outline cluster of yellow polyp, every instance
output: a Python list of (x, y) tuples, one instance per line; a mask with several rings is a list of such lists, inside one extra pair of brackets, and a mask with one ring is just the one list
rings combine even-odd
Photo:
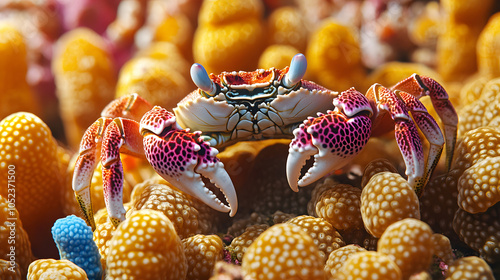
[[(232, 180), (238, 196), (238, 213), (233, 217), (216, 211), (158, 177), (146, 161), (121, 154), (124, 171), (123, 198), (127, 218), (116, 227), (109, 218), (104, 199), (102, 165), (98, 163), (90, 185), (96, 228), (91, 237), (98, 249), (104, 279), (177, 279), (181, 280), (262, 279), (446, 279), (491, 279), (500, 274), (500, 131), (500, 9), (498, 1), (443, 0), (439, 1), (263, 0), (104, 1), (82, 0), (72, 6), (59, 1), (57, 13), (42, 1), (20, 0), (11, 5), (0, 5), (0, 187), (0, 279), (92, 279), (82, 267), (60, 255), (50, 233), (56, 219), (72, 214), (82, 216), (72, 188), (75, 160), (84, 131), (99, 118), (104, 107), (115, 98), (136, 93), (151, 103), (170, 110), (196, 87), (190, 78), (190, 67), (195, 61), (212, 73), (287, 67), (296, 53), (305, 53), (308, 65), (304, 78), (336, 91), (354, 87), (363, 93), (376, 82), (389, 87), (415, 73), (435, 79), (445, 87), (459, 116), (458, 137), (450, 170), (440, 161), (421, 196), (417, 196), (406, 179), (405, 165), (392, 132), (371, 138), (362, 152), (345, 167), (296, 192), (291, 190), (286, 175), (289, 139), (245, 142), (222, 148), (218, 156)], [(4, 13), (13, 16), (41, 6), (54, 18), (45, 18), (51, 35), (26, 33), (26, 27), (2, 21)], [(43, 80), (32, 64), (51, 66), (55, 87), (50, 94), (59, 104), (58, 122), (45, 121), (48, 109), (33, 79)], [(437, 122), (441, 124), (429, 97), (420, 99)], [(85, 24), (93, 16), (100, 17), (108, 26)], [(369, 51), (387, 58), (374, 60)], [(39, 41), (40, 36), (51, 42)], [(424, 152), (428, 143), (423, 139)]]

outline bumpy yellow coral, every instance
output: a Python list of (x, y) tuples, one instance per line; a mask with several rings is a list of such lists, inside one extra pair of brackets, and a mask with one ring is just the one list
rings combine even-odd
[(184, 239), (182, 242), (188, 265), (187, 279), (194, 280), (199, 280), (208, 279), (211, 275), (216, 262), (222, 260), (223, 256), (223, 243), (220, 237), (216, 235), (197, 235)]
[(479, 72), (484, 75), (491, 77), (500, 77), (500, 61), (498, 60), (500, 44), (500, 13), (497, 13), (490, 18), (487, 24), (482, 31), (477, 42), (477, 52)]
[(140, 52), (137, 56), (125, 63), (120, 72), (117, 86), (116, 97), (122, 97), (134, 93), (138, 94), (152, 104), (164, 107), (169, 110), (175, 107), (179, 101), (187, 95), (194, 87), (190, 80), (189, 73), (189, 64), (179, 51), (177, 47), (171, 43), (163, 42), (159, 42)]
[(6, 266), (14, 268), (18, 266), (17, 268), (25, 278), (30, 263), (34, 258), (31, 249), (31, 245), (27, 234), (22, 225), (18, 212), (15, 207), (15, 196), (10, 196), (4, 197), (0, 195), (0, 259), (8, 261)]
[(7, 23), (0, 23), (0, 57), (3, 57), (0, 61), (0, 120), (12, 113), (20, 111), (28, 111), (34, 113), (40, 113), (38, 106), (37, 101), (26, 80), (27, 70), (27, 54), (25, 40), (19, 30)]
[(272, 226), (260, 235), (250, 246), (243, 257), (242, 269), (245, 276), (258, 280), (263, 279), (269, 280), (298, 278), (301, 279), (324, 279), (323, 263), (319, 251), (312, 238), (298, 226), (291, 224), (285, 223)]
[(402, 273), (403, 279), (408, 279), (412, 274), (427, 270), (431, 263), (434, 250), (433, 233), (430, 227), (425, 223), (415, 219), (407, 218), (390, 225), (385, 231), (378, 242), (378, 252), (388, 255), (399, 267)]
[(122, 222), (116, 230), (110, 242), (107, 260), (108, 274), (107, 279), (121, 279), (125, 277), (129, 279), (185, 279), (187, 272), (187, 266), (186, 259), (180, 238), (178, 236), (171, 221), (162, 213), (154, 210), (144, 209), (133, 212), (124, 222)]
[(354, 279), (363, 280), (375, 279), (398, 280), (402, 279), (401, 271), (395, 263), (386, 255), (381, 253), (370, 251), (358, 252), (351, 255), (345, 262), (339, 270), (337, 274), (337, 279), (342, 280)]
[(59, 40), (58, 47), (55, 52), (52, 67), (54, 73), (61, 113), (65, 128), (67, 138), (70, 145), (75, 148), (79, 145), (84, 132), (100, 115), (102, 109), (113, 99), (116, 80), (115, 68), (110, 55), (106, 49), (105, 41), (98, 35), (89, 29), (76, 29), (67, 33)]
[(280, 45), (271, 45), (266, 48), (262, 53), (259, 59), (258, 68), (263, 69), (268, 69), (272, 67), (276, 68), (281, 69), (287, 66), (289, 66), (292, 59), (299, 51), (295, 47), (288, 45)]
[(298, 9), (292, 6), (283, 6), (273, 11), (268, 18), (268, 36), (269, 44), (276, 44), (292, 46), (302, 52), (306, 50), (308, 32), (306, 28), (304, 28), (305, 22), (302, 15)]
[(345, 243), (338, 231), (327, 221), (325, 219), (312, 217), (312, 216), (303, 215), (291, 219), (287, 221), (287, 223), (294, 224), (300, 227), (312, 237), (314, 242), (318, 247), (321, 256), (325, 262), (332, 251), (341, 247), (345, 246)]
[(157, 26), (153, 36), (153, 40), (159, 42), (168, 42), (173, 44), (178, 47), (182, 54), (186, 59), (192, 59), (192, 43), (194, 32), (193, 27), (187, 15), (179, 13), (174, 15), (167, 15), (159, 25)]
[(257, 63), (260, 53), (264, 46), (265, 39), (264, 26), (262, 18), (263, 14), (263, 6), (260, 0), (239, 0), (235, 1), (223, 0), (210, 0), (203, 2), (199, 15), (199, 25), (195, 32), (193, 44), (193, 53), (195, 61), (202, 64), (206, 69), (208, 73), (219, 73), (223, 71), (253, 70), (257, 67)]
[(369, 233), (376, 237), (380, 237), (389, 225), (405, 218), (420, 218), (419, 205), (419, 201), (417, 196), (406, 180), (402, 178), (399, 174), (390, 172), (382, 172), (375, 175), (364, 188), (361, 195), (361, 211), (362, 217), (365, 227)]
[(230, 245), (227, 247), (230, 252), (237, 260), (241, 262), (245, 253), (248, 248), (260, 234), (266, 230), (270, 226), (266, 224), (259, 224), (257, 225), (248, 226), (244, 232), (236, 237), (232, 240)]
[(14, 261), (14, 263), (11, 262), (6, 260), (0, 259), (0, 279), (7, 280), (14, 280), (23, 279), (21, 275), (21, 272), (18, 264)]
[(364, 188), (369, 181), (375, 174), (383, 172), (388, 172), (397, 173), (397, 171), (393, 164), (388, 160), (384, 158), (380, 158), (372, 161), (366, 165), (363, 174), (361, 183), (361, 187)]
[(88, 280), (87, 276), (84, 270), (75, 264), (68, 260), (41, 259), (35, 261), (30, 264), (27, 279), (30, 280), (43, 280), (47, 279), (62, 280)]
[[(54, 250), (56, 246), (45, 241), (51, 239), (50, 228), (57, 218), (62, 217), (62, 210), (60, 205), (61, 191), (64, 186), (62, 179), (66, 176), (61, 173), (58, 156), (58, 148), (49, 128), (41, 119), (30, 113), (21, 112), (10, 115), (0, 122), (0, 172), (7, 175), (0, 177), (0, 194), (8, 199), (8, 193), (15, 193), (15, 206), (18, 210), (24, 227), (30, 237), (34, 254), (38, 256), (47, 256), (49, 249)], [(7, 174), (11, 175), (10, 179)]]
[(434, 255), (435, 255), (441, 259), (446, 263), (450, 265), (454, 258), (454, 256), (449, 238), (444, 235), (438, 233), (434, 233), (432, 236), (433, 245), (434, 249)]
[(340, 24), (332, 20), (326, 20), (311, 34), (306, 55), (308, 59), (308, 70), (313, 77), (313, 80), (326, 87), (333, 90), (345, 90), (351, 87), (361, 87), (363, 81), (365, 76), (364, 69), (361, 62), (361, 53), (358, 39), (351, 28)]
[(360, 205), (361, 189), (345, 184), (337, 184), (322, 193), (316, 205), (316, 212), (319, 217), (324, 219), (330, 223), (335, 228), (339, 230), (349, 230), (363, 228), (363, 223), (360, 211)]
[(324, 269), (327, 275), (328, 275), (334, 279), (336, 279), (338, 271), (349, 257), (355, 253), (363, 252), (367, 250), (357, 245), (348, 245), (343, 247), (342, 247), (335, 250), (329, 255), (326, 263)]
[(478, 257), (474, 256), (470, 256), (459, 259), (452, 264), (448, 269), (445, 280), (473, 280), (477, 279), (486, 280), (494, 280), (495, 278), (491, 269), (489, 265), (482, 259)]

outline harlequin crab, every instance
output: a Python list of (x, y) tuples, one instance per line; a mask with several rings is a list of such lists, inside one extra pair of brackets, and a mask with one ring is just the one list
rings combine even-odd
[[(199, 199), (214, 209), (235, 215), (238, 203), (234, 187), (228, 174), (217, 157), (218, 149), (238, 141), (274, 138), (292, 138), (286, 166), (287, 178), (291, 188), (295, 191), (346, 165), (359, 153), (375, 130), (384, 131), (394, 128), (397, 141), (404, 159), (409, 183), (420, 193), (439, 159), (446, 139), (447, 163), (451, 161), (456, 138), (457, 116), (444, 88), (433, 79), (415, 74), (389, 89), (379, 84), (373, 84), (365, 95), (352, 88), (339, 93), (302, 79), (307, 67), (305, 56), (299, 53), (292, 60), (290, 66), (283, 69), (261, 69), (250, 72), (224, 72), (218, 75), (208, 74), (200, 64), (192, 64), (191, 77), (198, 88), (182, 100), (172, 113), (158, 106), (153, 106), (136, 94), (114, 100), (104, 109), (100, 118), (87, 129), (82, 140), (73, 178), (73, 188), (88, 224), (95, 228), (90, 193), (90, 182), (99, 157), (102, 165), (105, 200), (110, 218), (116, 225), (126, 218), (122, 200), (123, 171), (119, 153), (124, 153), (146, 158), (158, 174), (182, 191)], [(444, 137), (439, 126), (419, 100), (423, 96), (429, 96), (444, 125)], [(222, 202), (202, 181), (202, 176), (211, 180), (225, 196), (226, 202)], [(425, 161), (424, 151), (417, 126), (431, 144)], [(301, 178), (301, 169), (312, 155), (315, 162)], [(317, 117), (309, 117), (318, 112)]]

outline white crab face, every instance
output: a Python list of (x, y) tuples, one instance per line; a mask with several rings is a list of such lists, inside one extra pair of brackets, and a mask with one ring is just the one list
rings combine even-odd
[(281, 70), (272, 68), (267, 70), (260, 69), (252, 72), (239, 72), (223, 73), (217, 76), (211, 75), (212, 85), (205, 87), (206, 91), (198, 89), (185, 98), (174, 110), (178, 122), (182, 127), (202, 131), (208, 141), (217, 146), (229, 144), (236, 140), (243, 140), (277, 138), (293, 138), (292, 131), (304, 120), (317, 112), (324, 112), (333, 107), (332, 102), (337, 94), (311, 82), (300, 80), (290, 84), (287, 74), (291, 71), (287, 68)]

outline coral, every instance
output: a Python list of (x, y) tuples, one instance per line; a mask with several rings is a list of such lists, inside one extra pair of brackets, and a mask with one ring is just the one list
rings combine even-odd
[(103, 223), (96, 223), (96, 228), (93, 234), (93, 239), (98, 249), (100, 257), (101, 266), (105, 269), (106, 267), (106, 259), (109, 252), (109, 245), (112, 238), (116, 229), (111, 220)]
[(210, 0), (203, 2), (199, 13), (198, 26), (195, 32), (193, 42), (193, 52), (194, 60), (203, 65), (206, 69), (208, 73), (219, 73), (223, 71), (244, 70), (253, 70), (256, 68), (259, 55), (264, 46), (265, 38), (265, 27), (263, 21), (263, 16), (264, 8), (260, 0), (239, 0), (235, 1), (223, 0)]
[(107, 262), (107, 279), (119, 279), (123, 277), (130, 279), (185, 279), (188, 267), (181, 241), (175, 230), (173, 223), (162, 213), (151, 209), (143, 209), (135, 211), (123, 222), (117, 228), (110, 242), (108, 251)]
[(181, 239), (200, 233), (209, 233), (204, 230), (210, 231), (213, 227), (209, 225), (213, 222), (210, 220), (202, 219), (201, 214), (195, 206), (194, 199), (188, 195), (179, 191), (163, 180), (152, 179), (144, 182), (135, 187), (132, 199), (133, 211), (144, 209), (150, 209), (162, 212), (165, 216), (171, 220), (177, 233)]
[(214, 270), (214, 275), (209, 279), (212, 280), (240, 280), (244, 279), (242, 273), (241, 266), (227, 263), (221, 261), (216, 263)]
[(184, 58), (177, 47), (171, 43), (163, 42), (159, 42), (152, 45), (148, 48), (140, 52), (133, 58), (127, 61), (121, 69), (117, 84), (116, 94), (115, 97), (122, 97), (134, 93), (138, 94), (152, 104), (160, 106), (170, 110), (176, 106), (178, 102), (182, 100), (194, 87), (191, 83), (189, 75), (189, 63)]
[[(34, 260), (28, 235), (24, 229), (18, 212), (15, 207), (15, 196), (10, 196), (4, 197), (0, 195), (0, 258), (7, 262), (6, 267), (15, 267), (18, 272), (25, 277), (30, 263)], [(7, 268), (5, 272), (7, 274)]]
[(238, 236), (242, 235), (246, 230), (247, 232), (247, 228), (251, 226), (267, 224), (268, 220), (268, 217), (264, 215), (255, 212), (245, 218), (241, 218), (234, 221), (228, 229), (227, 234), (231, 236)]
[(491, 263), (496, 263), (500, 262), (500, 205), (497, 204), (484, 213), (472, 214), (460, 209), (456, 212), (453, 222), (453, 227), (455, 231), (459, 236), (462, 241), (466, 243), (469, 247), (478, 252), (482, 258)]
[(407, 218), (413, 218), (420, 219), (419, 200), (415, 193), (406, 180), (402, 178), (400, 174), (389, 172), (381, 172), (372, 177), (361, 193), (361, 214), (365, 227), (369, 233), (376, 237), (380, 237), (389, 225), (397, 221)]
[(267, 25), (268, 39), (269, 44), (287, 45), (292, 46), (300, 52), (304, 52), (306, 48), (308, 32), (306, 28), (304, 28), (304, 23), (303, 16), (298, 9), (292, 6), (283, 6), (272, 11), (267, 20), (268, 21)]
[(489, 157), (495, 157), (500, 156), (500, 130), (493, 127), (480, 127), (467, 132), (463, 136), (457, 144), (454, 156), (454, 161), (452, 165), (452, 169), (457, 169), (461, 174), (468, 168), (482, 160)]
[(268, 69), (272, 67), (279, 69), (283, 69), (284, 67), (289, 66), (292, 59), (299, 51), (295, 47), (288, 45), (282, 45), (277, 44), (269, 46), (264, 50), (260, 56), (258, 63), (258, 69)]
[(487, 76), (491, 78), (500, 76), (500, 62), (498, 61), (500, 42), (500, 13), (497, 13), (491, 16), (483, 30), (481, 32), (477, 41), (477, 57), (479, 72), (483, 75)]
[(235, 259), (241, 262), (245, 253), (250, 245), (252, 244), (257, 237), (270, 226), (266, 224), (258, 224), (256, 225), (248, 226), (244, 232), (233, 239), (230, 244), (227, 248)]
[(219, 261), (223, 259), (223, 243), (220, 237), (216, 235), (195, 235), (182, 240), (182, 242), (188, 266), (187, 279), (196, 280), (208, 279), (211, 275), (215, 265)]
[(378, 242), (378, 252), (385, 254), (395, 262), (401, 270), (403, 279), (406, 279), (415, 273), (427, 270), (431, 263), (434, 250), (433, 233), (430, 227), (425, 223), (412, 218), (406, 218), (390, 225), (383, 233)]
[(363, 222), (360, 210), (361, 198), (361, 189), (352, 186), (347, 184), (337, 184), (322, 193), (318, 199), (316, 205), (316, 212), (318, 216), (331, 224), (335, 229), (342, 230), (358, 229), (363, 227)]
[(71, 147), (76, 148), (79, 144), (84, 132), (100, 115), (102, 109), (113, 99), (116, 81), (116, 70), (103, 38), (92, 31), (84, 28), (71, 30), (59, 39), (52, 63), (52, 69), (54, 73), (61, 113), (68, 141)]
[(88, 280), (87, 276), (84, 270), (75, 264), (68, 260), (41, 259), (39, 259), (31, 263), (29, 267), (27, 279), (30, 280), (43, 280), (47, 279), (68, 280)]
[(351, 255), (344, 263), (336, 275), (338, 280), (357, 279), (361, 280), (376, 279), (382, 279), (393, 280), (402, 279), (401, 272), (398, 266), (386, 255), (378, 252), (368, 251), (364, 252), (358, 252)]
[(63, 180), (65, 176), (60, 170), (57, 144), (51, 134), (49, 127), (38, 117), (30, 113), (19, 112), (8, 116), (0, 122), (0, 173), (5, 174), (10, 174), (14, 177), (10, 179), (12, 188), (8, 188), (8, 176), (0, 176), (0, 195), (7, 197), (8, 189), (15, 189), (15, 206), (18, 211), (24, 227), (29, 236), (34, 255), (38, 257), (50, 256), (57, 251), (55, 245), (46, 241), (51, 239), (50, 228), (56, 219), (63, 216), (60, 204), (61, 193), (64, 186)]
[(382, 172), (388, 172), (397, 173), (397, 171), (393, 164), (387, 159), (383, 158), (378, 158), (368, 163), (365, 167), (362, 178), (361, 184), (361, 188), (364, 188), (369, 181), (374, 175), (379, 173)]
[(490, 207), (500, 201), (500, 176), (499, 172), (500, 168), (500, 157), (491, 157), (480, 161), (464, 171), (458, 183), (458, 203), (461, 208), (470, 213), (484, 212)]
[(153, 36), (153, 42), (167, 42), (171, 43), (177, 47), (182, 54), (186, 59), (191, 60), (192, 58), (192, 44), (194, 32), (194, 29), (187, 15), (183, 14), (177, 14), (173, 15), (167, 15), (155, 29)]
[(448, 269), (446, 276), (446, 280), (471, 280), (475, 279), (488, 280), (494, 280), (495, 278), (491, 269), (485, 261), (478, 257), (473, 256), (457, 259)]
[(3, 39), (0, 43), (0, 68), (0, 120), (11, 114), (20, 111), (26, 111), (38, 114), (40, 110), (35, 96), (27, 82), (26, 77), (28, 69), (27, 54), (26, 45), (23, 36), (19, 30), (8, 23), (4, 22), (0, 24), (0, 35)]
[(454, 259), (454, 255), (452, 249), (450, 241), (446, 236), (438, 233), (434, 233), (432, 236), (434, 255), (435, 255), (441, 259), (447, 264), (451, 264)]
[(367, 250), (357, 245), (346, 245), (346, 246), (339, 248), (335, 250), (329, 255), (324, 268), (326, 274), (332, 278), (336, 280), (337, 273), (348, 258), (356, 252), (363, 252)]
[(22, 278), (20, 269), (18, 264), (14, 261), (14, 267), (11, 262), (6, 260), (0, 259), (0, 278), (4, 280), (12, 280), (25, 279), (23, 278)]
[(287, 223), (283, 223), (272, 226), (262, 233), (250, 246), (243, 257), (242, 269), (244, 277), (250, 277), (257, 280), (262, 279), (270, 280), (296, 278), (305, 279), (322, 279), (325, 277), (323, 269), (324, 262), (321, 257), (318, 248), (311, 237), (299, 227), (295, 225)]
[(332, 90), (346, 90), (351, 87), (362, 87), (362, 82), (365, 76), (364, 69), (361, 62), (361, 53), (358, 40), (353, 30), (349, 27), (340, 24), (332, 20), (325, 20), (311, 35), (306, 53), (308, 60), (308, 70), (315, 81), (324, 86)]
[(327, 221), (325, 219), (312, 217), (312, 216), (303, 215), (291, 219), (286, 222), (292, 224), (299, 226), (303, 230), (311, 236), (314, 242), (320, 251), (320, 255), (323, 259), (325, 263), (331, 252), (337, 249), (346, 245), (342, 237), (336, 229)]
[(323, 192), (340, 183), (338, 181), (331, 177), (327, 177), (322, 181), (318, 181), (314, 187), (311, 193), (311, 198), (307, 206), (307, 212), (310, 216), (314, 216), (317, 217), (316, 209), (316, 205)]
[(58, 248), (61, 259), (66, 259), (74, 263), (83, 269), (84, 269), (89, 279), (98, 280), (102, 278), (103, 271), (100, 260), (100, 255), (97, 247), (94, 242), (91, 228), (86, 223), (84, 220), (78, 217), (71, 215), (57, 220), (52, 228), (52, 233), (54, 241)]

